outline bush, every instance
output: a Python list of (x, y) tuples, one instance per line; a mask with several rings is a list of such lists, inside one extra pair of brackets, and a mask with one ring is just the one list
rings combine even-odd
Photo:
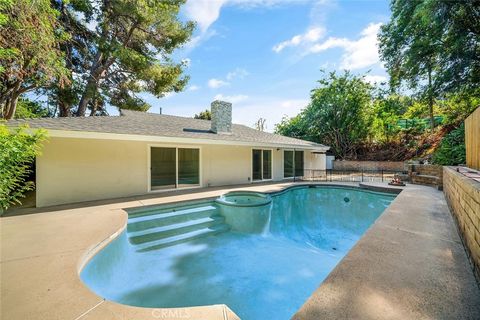
[(440, 165), (455, 165), (464, 164), (466, 161), (465, 138), (465, 133), (464, 124), (462, 123), (459, 127), (453, 130), (444, 137), (439, 148), (435, 152), (432, 157), (432, 163)]
[(46, 131), (42, 130), (38, 130), (33, 133), (27, 132), (28, 126), (13, 129), (9, 128), (4, 124), (0, 124), (0, 213), (16, 203), (21, 204), (20, 198), (24, 197), (25, 192), (34, 189), (34, 183), (31, 181), (26, 181), (31, 171), (31, 166), (37, 155), (39, 155), (42, 143), (46, 138)]

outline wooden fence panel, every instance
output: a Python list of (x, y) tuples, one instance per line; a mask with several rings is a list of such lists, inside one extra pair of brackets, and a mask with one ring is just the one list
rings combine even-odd
[(466, 152), (466, 156), (467, 166), (474, 169), (480, 170), (480, 107), (478, 107), (470, 116), (465, 119), (465, 136)]

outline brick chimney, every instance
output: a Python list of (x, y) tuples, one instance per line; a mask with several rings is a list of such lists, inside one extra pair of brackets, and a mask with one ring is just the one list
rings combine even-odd
[(232, 125), (232, 104), (228, 102), (216, 100), (211, 103), (211, 130), (218, 134), (230, 134)]

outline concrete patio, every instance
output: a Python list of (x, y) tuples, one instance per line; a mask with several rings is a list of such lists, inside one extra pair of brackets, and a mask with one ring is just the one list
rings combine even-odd
[[(442, 192), (430, 187), (408, 185), (306, 302), (293, 318), (298, 319), (480, 319), (480, 291)], [(216, 197), (231, 190), (245, 189), (266, 192), (276, 192), (295, 183), (281, 183), (198, 189), (194, 191), (175, 192), (38, 209), (17, 210), (0, 219), (1, 248), (1, 319), (10, 319), (237, 319), (236, 315), (225, 305), (175, 309), (151, 309), (126, 306), (105, 300), (91, 292), (80, 280), (78, 274), (84, 262), (123, 230), (127, 220), (126, 208)], [(384, 188), (386, 184), (368, 184)], [(358, 185), (350, 182), (343, 185)]]

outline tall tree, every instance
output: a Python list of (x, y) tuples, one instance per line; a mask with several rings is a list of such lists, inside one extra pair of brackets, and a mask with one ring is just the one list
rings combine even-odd
[(89, 59), (81, 76), (83, 87), (80, 94), (76, 116), (84, 116), (89, 106), (94, 112), (98, 106), (109, 104), (122, 108), (146, 111), (150, 106), (138, 96), (138, 92), (147, 92), (159, 97), (170, 91), (178, 92), (183, 89), (189, 77), (182, 76), (184, 63), (174, 63), (170, 57), (174, 50), (188, 41), (194, 27), (193, 22), (182, 23), (177, 17), (181, 6), (186, 0), (117, 0), (111, 1), (97, 0), (87, 9), (93, 12), (86, 18), (90, 26), (94, 26), (91, 55), (87, 55)]
[(211, 114), (210, 110), (206, 109), (205, 111), (201, 111), (199, 114), (195, 114), (194, 117), (194, 119), (200, 119), (207, 120), (211, 120)]
[(67, 37), (59, 26), (57, 19), (58, 11), (51, 8), (49, 0), (0, 0), (0, 79), (0, 94), (1, 118), (10, 119), (14, 117), (18, 100), (21, 95), (29, 91), (48, 86), (56, 81), (60, 86), (68, 81), (62, 53), (59, 49), (60, 43)]
[(428, 103), (432, 131), (434, 127), (433, 105), (439, 92), (438, 80), (440, 63), (439, 58), (443, 47), (442, 36), (442, 29), (439, 25), (432, 23), (429, 1), (407, 0), (393, 0), (391, 4), (392, 15), (390, 22), (382, 26), (379, 36), (380, 46), (380, 54), (390, 75), (392, 87), (405, 83)]
[(372, 87), (364, 81), (364, 77), (353, 76), (346, 70), (344, 74), (338, 75), (334, 72), (319, 81), (320, 86), (312, 91), (310, 104), (304, 109), (300, 115), (289, 120), (284, 119), (281, 124), (276, 126), (276, 132), (306, 139), (312, 141), (329, 145), (336, 156), (340, 158), (355, 157), (356, 147), (367, 139), (371, 122), (370, 114), (372, 93)]

